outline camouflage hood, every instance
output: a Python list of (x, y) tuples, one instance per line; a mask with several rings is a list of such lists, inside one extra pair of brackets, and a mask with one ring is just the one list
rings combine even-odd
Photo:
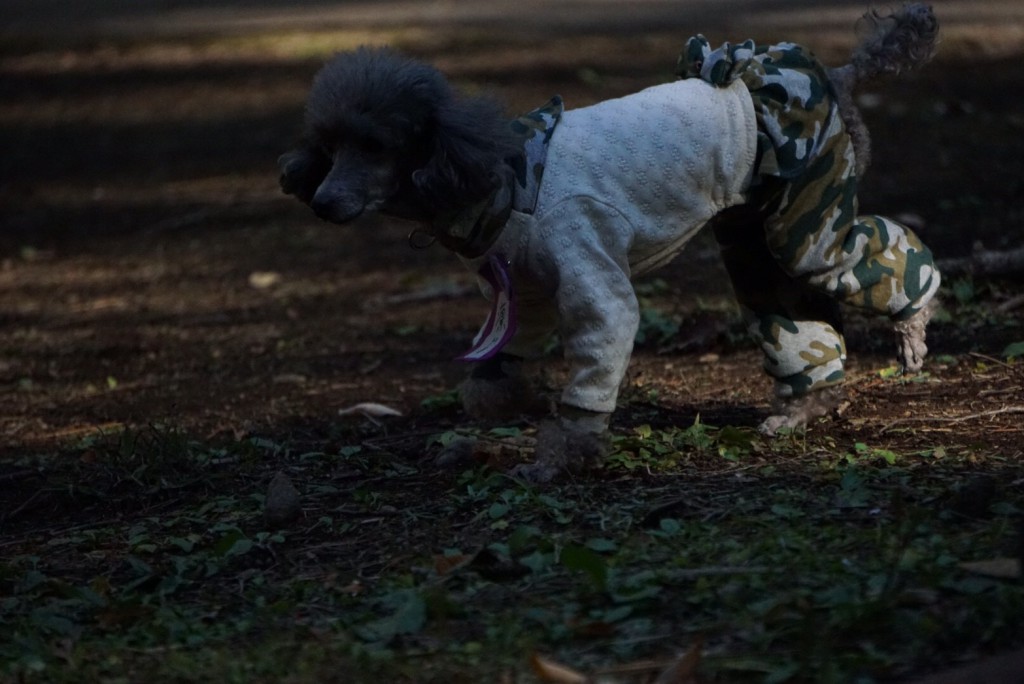
[(529, 214), (534, 212), (546, 161), (548, 145), (564, 109), (561, 97), (555, 96), (543, 106), (509, 122), (512, 132), (522, 140), (522, 154), (507, 159), (502, 168), (497, 170), (502, 182), (492, 195), (485, 201), (451, 215), (440, 217), (432, 227), (432, 233), (441, 244), (465, 258), (472, 259), (483, 255), (498, 239), (512, 211)]

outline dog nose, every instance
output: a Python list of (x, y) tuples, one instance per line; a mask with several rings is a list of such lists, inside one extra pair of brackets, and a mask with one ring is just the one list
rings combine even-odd
[(311, 202), (310, 205), (316, 216), (324, 220), (330, 220), (332, 203), (319, 196), (315, 196)]
[(316, 215), (321, 219), (331, 223), (342, 224), (350, 222), (363, 213), (365, 206), (365, 202), (360, 200), (357, 196), (318, 191), (311, 201), (310, 206)]

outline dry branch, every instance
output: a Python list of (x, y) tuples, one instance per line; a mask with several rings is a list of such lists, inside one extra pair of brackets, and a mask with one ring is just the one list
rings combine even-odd
[(980, 243), (976, 243), (971, 254), (965, 257), (942, 259), (938, 260), (937, 265), (942, 274), (946, 276), (968, 275), (989, 276), (1024, 275), (1024, 247), (1008, 250), (987, 250)]

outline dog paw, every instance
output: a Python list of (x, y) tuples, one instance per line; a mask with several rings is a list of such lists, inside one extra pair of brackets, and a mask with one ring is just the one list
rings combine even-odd
[(500, 354), (493, 358), (479, 364), (472, 373), (458, 388), (464, 409), (468, 415), (475, 419), (504, 418), (526, 413), (546, 413), (548, 407), (523, 372), (521, 359), (505, 354)]
[(839, 407), (842, 402), (844, 393), (841, 387), (835, 386), (820, 389), (804, 396), (780, 398), (773, 408), (775, 413), (763, 421), (758, 428), (759, 433), (768, 436), (776, 436), (780, 430), (787, 429), (791, 430), (804, 428), (810, 420), (826, 415)]
[(792, 430), (800, 428), (804, 426), (806, 422), (802, 422), (791, 416), (782, 415), (773, 415), (764, 420), (758, 427), (758, 432), (766, 436), (776, 436), (780, 430), (787, 429)]
[(510, 472), (510, 475), (515, 478), (531, 484), (545, 484), (550, 482), (566, 471), (564, 467), (556, 463), (538, 461), (533, 463), (516, 465)]
[(927, 326), (934, 309), (933, 301), (907, 319), (894, 323), (897, 345), (897, 359), (905, 374), (921, 371), (928, 350), (926, 339)]
[(544, 421), (538, 429), (534, 463), (519, 465), (511, 471), (512, 476), (533, 483), (547, 483), (564, 474), (580, 472), (597, 465), (607, 456), (610, 446), (608, 427), (609, 414), (584, 411), (577, 409), (568, 409), (566, 415)]

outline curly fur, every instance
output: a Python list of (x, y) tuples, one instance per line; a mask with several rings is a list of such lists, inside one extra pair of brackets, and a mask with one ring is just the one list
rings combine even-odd
[(828, 70), (843, 119), (854, 146), (858, 176), (863, 175), (870, 164), (870, 135), (854, 99), (854, 93), (857, 85), (885, 74), (895, 75), (924, 65), (934, 56), (938, 37), (939, 24), (930, 6), (912, 2), (886, 16), (873, 9), (862, 16), (857, 31), (863, 36), (852, 53), (849, 64)]
[(897, 340), (897, 358), (904, 372), (917, 372), (921, 370), (928, 350), (926, 343), (927, 326), (934, 312), (938, 307), (938, 300), (932, 299), (929, 304), (904, 321), (898, 321), (893, 325)]
[(539, 425), (533, 463), (521, 464), (512, 470), (512, 476), (534, 483), (546, 483), (564, 474), (584, 471), (601, 463), (609, 452), (611, 439), (608, 430), (608, 415), (569, 410), (571, 415), (564, 415), (546, 420)]
[(824, 416), (839, 407), (846, 394), (840, 386), (830, 386), (808, 394), (794, 397), (776, 398), (773, 404), (773, 414), (760, 424), (758, 429), (760, 433), (770, 436), (776, 435), (781, 429), (800, 429), (805, 427), (812, 419)]
[(400, 55), (387, 48), (363, 48), (334, 57), (317, 73), (307, 100), (304, 136), (299, 148), (279, 158), (282, 189), (310, 205), (321, 218), (337, 223), (348, 223), (369, 209), (421, 222), (431, 222), (441, 215), (469, 206), (489, 196), (500, 183), (496, 171), (518, 146), (504, 120), (500, 103), (485, 97), (462, 97), (435, 67)]

